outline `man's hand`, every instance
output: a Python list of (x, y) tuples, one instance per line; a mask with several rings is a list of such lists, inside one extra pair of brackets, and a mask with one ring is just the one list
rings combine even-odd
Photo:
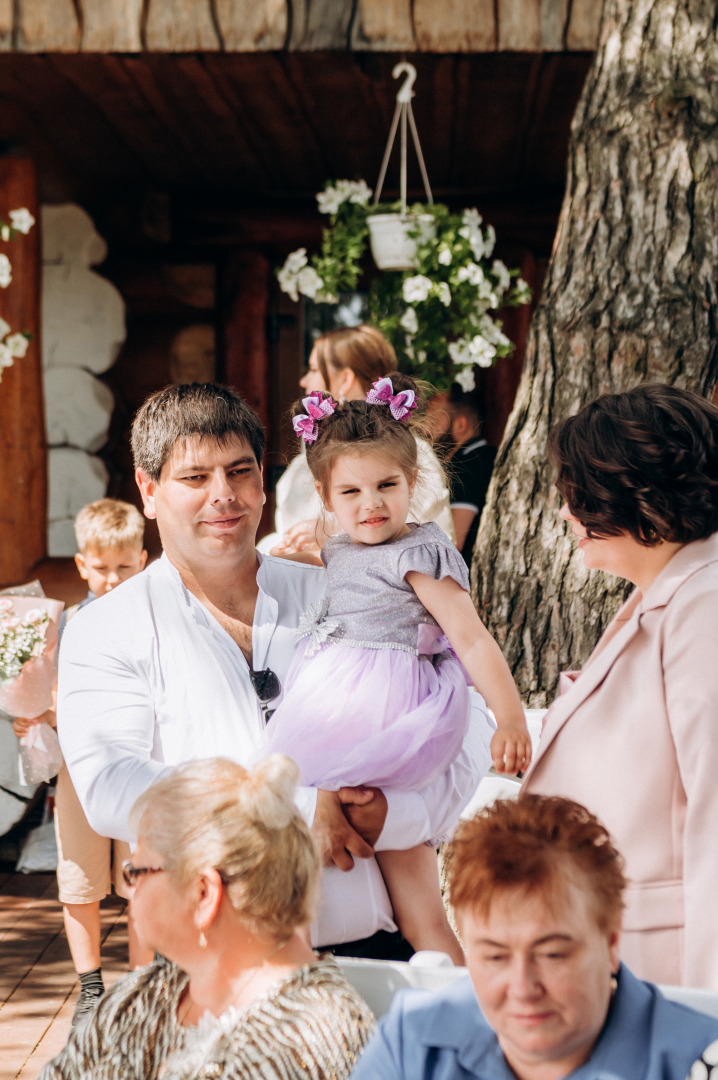
[(371, 858), (374, 853), (373, 849), (352, 826), (345, 815), (343, 807), (351, 803), (356, 808), (363, 804), (369, 804), (374, 798), (373, 789), (360, 789), (344, 788), (337, 792), (318, 790), (315, 814), (312, 829), (312, 833), (323, 865), (334, 864), (344, 871), (350, 871), (354, 864), (352, 856), (360, 858)]
[[(383, 829), (387, 815), (388, 805), (386, 797), (381, 789), (373, 787), (350, 788), (346, 787), (338, 791), (344, 814), (357, 833), (369, 844), (374, 848)], [(367, 792), (371, 794), (371, 799), (367, 802), (366, 797)]]

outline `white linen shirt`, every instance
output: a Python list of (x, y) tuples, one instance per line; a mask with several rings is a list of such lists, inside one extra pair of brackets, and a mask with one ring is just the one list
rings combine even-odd
[[(171, 767), (192, 759), (223, 756), (248, 766), (262, 756), (266, 729), (244, 655), (224, 628), (184, 585), (178, 572), (166, 556), (84, 609), (68, 624), (61, 647), (58, 695), (58, 728), (63, 751), (75, 788), (92, 827), (102, 835), (131, 840), (127, 816), (136, 798)], [(450, 830), (490, 764), (488, 744), (493, 733), (480, 697), (475, 695), (473, 717), (461, 756), (444, 776), (421, 792), (387, 792), (388, 814), (377, 848), (402, 850)], [(295, 631), (301, 614), (324, 595), (324, 569), (266, 556), (260, 562), (252, 641), (254, 670), (270, 668), (284, 681), (295, 649)], [(366, 938), (380, 929), (395, 930), (389, 899), (375, 859), (358, 859), (348, 874), (333, 866), (324, 869), (319, 916), (311, 931), (314, 944), (323, 945)], [(301, 787), (296, 803), (309, 824), (313, 819), (317, 791)]]

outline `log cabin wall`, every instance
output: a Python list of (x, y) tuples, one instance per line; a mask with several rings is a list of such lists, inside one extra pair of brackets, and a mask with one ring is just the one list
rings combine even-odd
[(582, 51), (595, 49), (600, 11), (598, 0), (445, 0), (440, 4), (432, 0), (171, 0), (0, 0), (0, 50), (22, 52), (100, 52), (111, 53), (223, 51), (227, 52), (348, 50), (352, 51), (454, 53), (505, 51)]

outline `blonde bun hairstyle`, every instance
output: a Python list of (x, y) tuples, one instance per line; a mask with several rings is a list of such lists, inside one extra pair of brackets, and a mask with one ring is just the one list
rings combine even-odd
[(224, 883), (228, 899), (238, 915), (257, 933), (279, 941), (288, 938), (296, 927), (310, 921), (318, 898), (319, 860), (310, 832), (293, 801), (300, 769), (285, 755), (273, 754), (250, 771), (227, 759), (215, 758), (185, 763), (157, 782), (136, 801), (130, 816), (131, 829), (162, 859), (165, 868), (180, 884), (188, 884), (207, 868), (217, 869)]

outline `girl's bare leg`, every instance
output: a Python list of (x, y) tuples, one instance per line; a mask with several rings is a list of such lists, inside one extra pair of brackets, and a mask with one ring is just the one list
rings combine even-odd
[(434, 849), (425, 844), (405, 851), (379, 851), (376, 856), (390, 896), (396, 921), (402, 934), (415, 950), (434, 950), (448, 953), (455, 965), (464, 965), (465, 961), (460, 945), (448, 922), (441, 894), (437, 856)]

